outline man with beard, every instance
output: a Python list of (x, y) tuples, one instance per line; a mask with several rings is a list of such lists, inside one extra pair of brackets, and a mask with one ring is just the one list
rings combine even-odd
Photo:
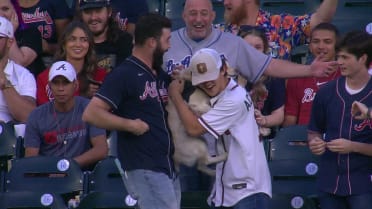
[(98, 66), (104, 68), (109, 72), (114, 68), (120, 64), (126, 58), (131, 54), (133, 45), (132, 41), (132, 37), (129, 33), (121, 31), (118, 24), (113, 16), (113, 13), (111, 5), (110, 0), (99, 0), (93, 1), (85, 0), (81, 0), (79, 4), (79, 11), (80, 9), (79, 18), (86, 24), (87, 24), (90, 30), (94, 34), (95, 49), (98, 59)]
[(131, 196), (138, 200), (139, 208), (144, 209), (175, 209), (180, 208), (180, 188), (179, 181), (175, 172), (173, 159), (174, 147), (167, 122), (167, 113), (165, 109), (168, 97), (167, 89), (171, 79), (161, 68), (163, 54), (170, 46), (171, 23), (168, 18), (155, 14), (148, 14), (140, 18), (136, 24), (135, 37), (135, 43), (132, 56), (128, 58), (105, 78), (104, 82), (98, 92), (91, 100), (83, 115), (83, 120), (100, 127), (118, 132), (118, 157), (125, 171), (125, 181), (127, 189)]
[(316, 12), (302, 15), (300, 16), (295, 16), (285, 13), (272, 15), (270, 12), (260, 9), (260, 0), (224, 0), (225, 13), (224, 16), (227, 25), (221, 25), (220, 27), (224, 30), (236, 34), (239, 30), (240, 26), (246, 25), (259, 26), (265, 28), (269, 42), (271, 57), (290, 60), (291, 49), (297, 46), (307, 43), (309, 38), (311, 29), (320, 23), (325, 22), (330, 22), (336, 11), (338, 0), (323, 0)]

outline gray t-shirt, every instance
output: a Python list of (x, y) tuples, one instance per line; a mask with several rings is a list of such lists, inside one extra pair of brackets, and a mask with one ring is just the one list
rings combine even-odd
[(106, 135), (105, 129), (101, 129), (82, 121), (82, 114), (89, 101), (88, 99), (82, 97), (76, 96), (74, 107), (71, 111), (62, 113), (55, 110), (53, 102), (49, 102), (42, 105), (33, 110), (30, 115), (27, 122), (24, 140), (24, 146), (27, 147), (39, 148), (39, 155), (48, 156), (55, 156), (72, 158), (80, 155), (91, 148), (91, 138), (101, 135)]

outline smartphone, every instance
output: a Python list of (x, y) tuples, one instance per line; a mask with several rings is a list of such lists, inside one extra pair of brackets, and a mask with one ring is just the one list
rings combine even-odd
[(93, 79), (89, 78), (88, 79), (91, 84), (92, 84), (100, 86), (102, 85), (102, 83)]

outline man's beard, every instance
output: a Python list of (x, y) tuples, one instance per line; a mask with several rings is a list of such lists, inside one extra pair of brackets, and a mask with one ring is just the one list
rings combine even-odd
[(160, 44), (161, 43), (158, 43), (153, 54), (153, 60), (152, 65), (153, 69), (157, 70), (155, 71), (161, 70), (161, 69), (163, 62), (163, 56), (165, 52), (165, 51), (161, 49)]
[(233, 12), (234, 11), (226, 12), (224, 14), (225, 22), (229, 24), (239, 24), (247, 16), (243, 6), (243, 4), (242, 4)]

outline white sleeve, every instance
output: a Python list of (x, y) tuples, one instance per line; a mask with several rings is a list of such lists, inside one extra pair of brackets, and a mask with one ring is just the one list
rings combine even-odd
[(20, 95), (25, 96), (29, 96), (36, 99), (36, 92), (37, 88), (36, 85), (36, 81), (34, 77), (31, 73), (27, 71), (22, 73), (21, 79), (18, 84), (20, 85), (20, 88), (16, 91), (18, 91)]
[(231, 100), (223, 100), (225, 101), (220, 101), (209, 111), (201, 116), (198, 120), (203, 127), (207, 129), (207, 131), (211, 134), (217, 139), (223, 134), (231, 128), (233, 124), (240, 120), (241, 116), (244, 115), (244, 111), (247, 111), (245, 106), (243, 102), (238, 102)]

